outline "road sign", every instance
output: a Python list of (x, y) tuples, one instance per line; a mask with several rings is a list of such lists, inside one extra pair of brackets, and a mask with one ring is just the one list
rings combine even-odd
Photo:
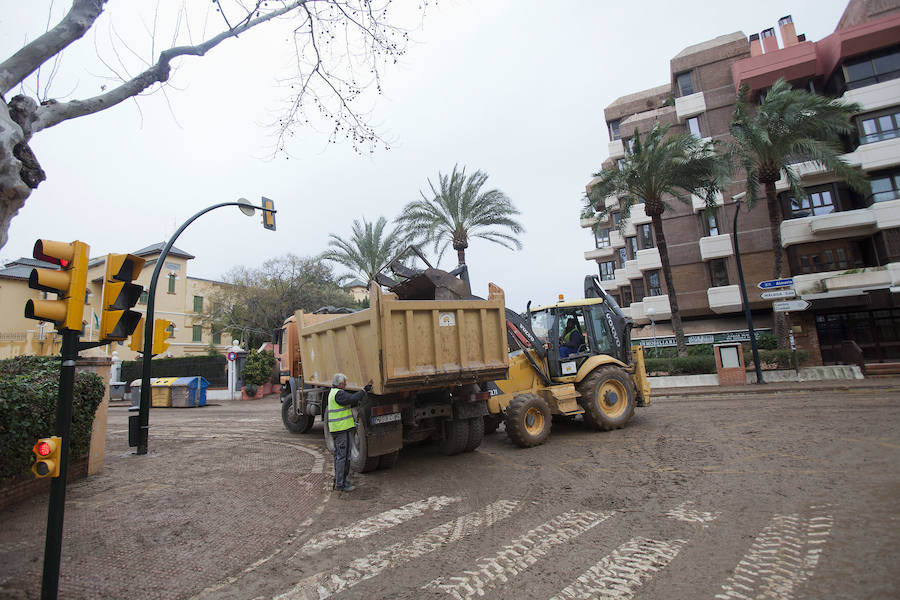
[(808, 301), (800, 299), (798, 300), (792, 300), (777, 302), (773, 302), (772, 308), (774, 312), (780, 312), (803, 311), (809, 308), (810, 304)]
[(236, 360), (236, 353), (232, 351), (227, 353), (227, 360), (232, 362)]
[(760, 294), (761, 299), (767, 300), (772, 299), (787, 299), (796, 297), (796, 293), (794, 289), (779, 289), (777, 290), (767, 291)]
[(758, 284), (759, 289), (766, 289), (784, 287), (792, 286), (794, 282), (792, 278), (784, 278), (786, 279), (770, 280), (763, 281)]

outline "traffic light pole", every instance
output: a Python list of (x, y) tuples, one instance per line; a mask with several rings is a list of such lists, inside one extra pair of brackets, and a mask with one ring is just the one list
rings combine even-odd
[(42, 592), (41, 596), (43, 600), (56, 599), (58, 592), (59, 575), (67, 477), (71, 431), (72, 409), (75, 367), (78, 356), (78, 347), (79, 331), (63, 330), (62, 335), (61, 362), (55, 432), (61, 439), (61, 453), (59, 471), (59, 476), (52, 479), (49, 502), (42, 582)]
[[(142, 375), (141, 392), (139, 408), (139, 436), (136, 453), (141, 456), (148, 453), (149, 414), (151, 393), (150, 384), (150, 371), (153, 345), (155, 294), (159, 276), (168, 253), (181, 233), (195, 220), (204, 214), (218, 208), (229, 206), (236, 206), (253, 209), (257, 209), (274, 214), (273, 206), (265, 206), (255, 207), (246, 202), (235, 201), (216, 204), (200, 211), (188, 219), (172, 236), (161, 252), (154, 269), (148, 291), (147, 309), (145, 317), (144, 344), (142, 360)], [(254, 214), (252, 209), (248, 215)]]

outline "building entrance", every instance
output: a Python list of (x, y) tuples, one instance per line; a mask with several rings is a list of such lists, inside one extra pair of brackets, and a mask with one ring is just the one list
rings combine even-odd
[(841, 363), (841, 342), (848, 340), (855, 341), (861, 348), (866, 362), (900, 362), (900, 308), (886, 308), (879, 310), (858, 310), (835, 313), (817, 314), (815, 318), (823, 364)]

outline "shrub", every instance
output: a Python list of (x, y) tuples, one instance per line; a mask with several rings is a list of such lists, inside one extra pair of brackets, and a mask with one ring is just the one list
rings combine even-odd
[[(55, 357), (22, 356), (0, 362), (0, 481), (26, 473), (32, 463), (32, 447), (38, 438), (52, 435), (55, 431), (56, 410), (58, 399), (59, 359)], [(89, 451), (91, 431), (94, 417), (105, 391), (102, 379), (96, 374), (83, 372), (76, 374), (73, 395), (73, 419), (71, 427), (70, 458), (85, 456)]]
[(688, 356), (714, 356), (714, 351), (713, 344), (698, 344), (696, 345), (688, 346)]
[(648, 375), (680, 375), (707, 374), (716, 372), (714, 357), (711, 355), (703, 355), (699, 356), (692, 356), (669, 358), (657, 358), (645, 359), (645, 365)]
[(274, 354), (269, 351), (261, 351), (251, 350), (247, 358), (246, 364), (241, 372), (241, 376), (245, 384), (260, 386), (268, 382), (272, 379), (275, 362)]
[[(773, 334), (764, 333), (757, 336), (757, 345), (758, 349), (763, 350), (773, 350), (777, 349), (777, 340)], [(749, 347), (749, 341), (745, 344)]]

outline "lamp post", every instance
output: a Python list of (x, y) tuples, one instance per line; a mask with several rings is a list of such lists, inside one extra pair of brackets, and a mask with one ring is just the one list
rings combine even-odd
[(743, 192), (732, 197), (735, 204), (735, 210), (733, 222), (732, 235), (735, 255), (739, 279), (739, 284), (744, 312), (747, 325), (755, 368), (757, 385), (765, 383), (763, 379), (760, 364), (757, 343), (747, 295), (742, 266), (738, 241), (737, 228), (737, 223), (740, 210), (740, 202), (747, 193)]
[(658, 358), (658, 349), (656, 332), (655, 325), (655, 308), (651, 307), (648, 307), (645, 312), (645, 313), (651, 322), (652, 328), (653, 341), (654, 353), (654, 358)]
[(263, 205), (258, 207), (253, 206), (245, 199), (241, 198), (237, 201), (215, 204), (200, 211), (188, 219), (172, 236), (163, 249), (158, 259), (149, 284), (145, 321), (144, 346), (142, 360), (142, 380), (138, 419), (139, 429), (136, 454), (141, 455), (147, 454), (149, 423), (149, 414), (151, 393), (150, 386), (150, 364), (152, 356), (154, 325), (155, 294), (158, 278), (169, 250), (180, 235), (192, 222), (204, 214), (218, 208), (226, 206), (238, 206), (245, 215), (252, 216), (256, 209), (263, 210), (263, 225), (268, 229), (274, 229), (274, 203), (267, 198), (263, 198)]

